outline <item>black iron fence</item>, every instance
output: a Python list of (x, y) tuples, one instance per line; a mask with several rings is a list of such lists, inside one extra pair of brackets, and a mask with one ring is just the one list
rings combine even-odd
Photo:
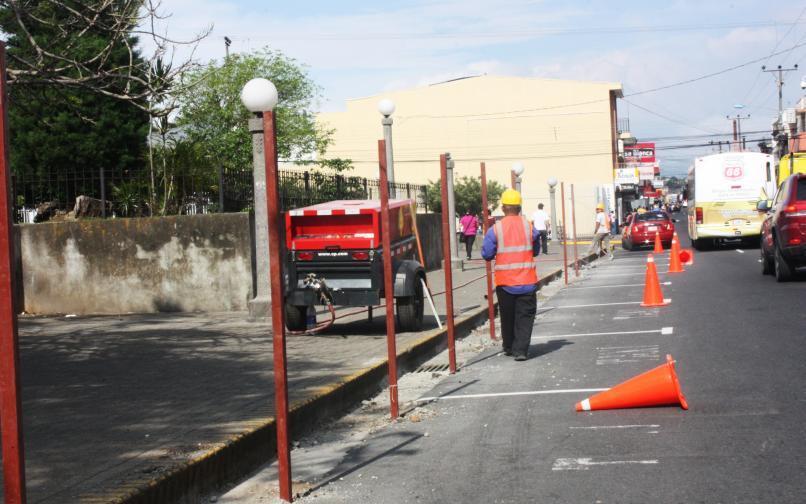
[[(175, 175), (167, 179), (160, 178), (152, 183), (147, 175), (114, 174), (110, 169), (92, 173), (82, 172), (48, 174), (44, 176), (12, 177), (12, 200), (15, 206), (15, 221), (22, 223), (37, 222), (74, 212), (80, 216), (103, 217), (137, 217), (155, 215), (199, 214), (250, 211), (253, 207), (253, 170), (228, 170), (220, 168), (217, 173)], [(280, 170), (279, 177), (282, 209), (292, 209), (338, 199), (379, 199), (379, 180), (310, 171)], [(427, 211), (427, 186), (407, 183), (390, 184), (390, 196), (415, 199), (419, 207)], [(82, 196), (85, 204), (79, 205), (77, 199)]]

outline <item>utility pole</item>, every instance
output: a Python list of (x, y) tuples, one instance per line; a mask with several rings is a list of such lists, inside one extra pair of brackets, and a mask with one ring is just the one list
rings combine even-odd
[(791, 68), (783, 68), (779, 64), (776, 69), (766, 69), (766, 66), (762, 66), (762, 71), (768, 73), (776, 73), (777, 71), (776, 83), (778, 90), (778, 106), (779, 116), (783, 111), (782, 88), (784, 84), (783, 76), (784, 72), (796, 71), (798, 69), (798, 65), (796, 64)]
[(748, 114), (744, 116), (738, 114), (734, 117), (726, 116), (727, 119), (732, 121), (733, 129), (733, 144), (737, 150), (742, 150), (740, 141), (739, 140), (741, 137), (741, 121), (744, 119), (749, 119), (750, 115)]

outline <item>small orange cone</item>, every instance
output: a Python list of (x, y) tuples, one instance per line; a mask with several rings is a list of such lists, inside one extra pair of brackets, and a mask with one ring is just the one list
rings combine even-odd
[(653, 252), (656, 253), (663, 253), (664, 251), (658, 232), (656, 232)]
[(693, 253), (688, 249), (684, 249), (679, 252), (679, 256), (682, 263), (687, 266), (692, 265), (693, 265)]
[(652, 307), (663, 306), (670, 303), (664, 299), (661, 290), (653, 255), (649, 253), (647, 260), (647, 267), (645, 281), (645, 286), (643, 298), (643, 301), (640, 306), (645, 307)]
[(666, 355), (667, 362), (651, 370), (634, 377), (605, 391), (599, 393), (576, 404), (576, 411), (589, 411), (611, 409), (646, 407), (672, 405), (680, 405), (682, 409), (687, 410), (688, 404), (680, 388), (680, 384), (674, 369), (674, 361), (670, 355)]
[(672, 242), (670, 252), (669, 273), (680, 273), (685, 271), (682, 266), (680, 256), (679, 243), (675, 232)]

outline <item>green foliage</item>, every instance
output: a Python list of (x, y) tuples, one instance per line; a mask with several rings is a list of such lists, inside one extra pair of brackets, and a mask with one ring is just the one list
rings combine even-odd
[[(9, 108), (11, 160), (12, 168), (19, 181), (42, 180), (29, 187), (37, 199), (67, 199), (68, 189), (67, 183), (54, 184), (55, 179), (69, 180), (97, 175), (102, 167), (111, 171), (112, 180), (129, 176), (141, 166), (148, 123), (148, 115), (131, 104), (79, 87), (67, 87), (48, 81), (46, 74), (36, 83), (10, 86)], [(103, 34), (90, 29), (80, 36), (66, 37), (59, 22), (69, 20), (71, 13), (55, 2), (25, 2), (26, 16), (46, 21), (27, 25), (31, 36), (50, 51), (80, 59), (94, 55), (108, 43)], [(36, 52), (16, 22), (10, 7), (0, 7), (0, 29), (8, 34), (8, 57), (10, 66), (19, 65), (21, 60), (36, 59)], [(131, 55), (134, 59), (135, 72), (143, 64), (137, 51), (130, 55), (124, 46), (120, 45), (109, 53), (107, 69), (127, 67)], [(76, 187), (70, 184), (69, 192), (98, 194), (98, 187)], [(78, 72), (73, 72), (69, 77), (78, 78)], [(109, 89), (115, 90), (114, 81)], [(38, 201), (26, 201), (32, 205)], [(132, 45), (136, 40), (130, 37)]]
[(134, 180), (124, 181), (117, 185), (113, 185), (112, 190), (112, 198), (114, 202), (114, 210), (119, 213), (121, 217), (133, 217), (142, 215), (147, 191), (147, 187), (143, 180)]
[[(481, 215), (482, 211), (481, 180), (478, 178), (465, 176), (454, 181), (455, 210), (461, 216), (468, 210), (475, 215)], [(440, 181), (429, 181), (428, 186), (428, 194), (427, 198), (429, 210), (437, 213), (441, 212), (441, 185)], [(487, 180), (487, 192), (488, 204), (491, 210), (494, 210), (498, 205), (501, 195), (506, 188), (501, 184), (494, 180)]]
[(183, 84), (185, 90), (178, 95), (180, 110), (178, 125), (190, 141), (200, 145), (206, 157), (229, 168), (242, 169), (252, 165), (251, 141), (246, 122), (251, 115), (240, 102), (240, 93), (244, 85), (252, 78), (263, 77), (272, 81), (278, 89), (279, 101), (276, 108), (278, 155), (281, 159), (301, 159), (309, 154), (323, 151), (330, 138), (330, 131), (323, 130), (315, 124), (313, 107), (321, 91), (297, 62), (277, 51), (266, 49), (249, 54), (233, 54), (222, 64), (213, 62), (185, 76)]

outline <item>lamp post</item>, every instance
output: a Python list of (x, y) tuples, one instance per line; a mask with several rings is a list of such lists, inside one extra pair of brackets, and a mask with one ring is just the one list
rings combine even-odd
[(395, 110), (395, 103), (390, 99), (386, 98), (378, 101), (378, 110), (383, 117), (382, 122), (386, 153), (387, 178), (390, 186), (390, 196), (395, 199), (396, 193), (394, 185), (395, 181), (394, 170), (392, 140), (392, 129), (393, 119), (391, 117)]
[(558, 182), (557, 177), (551, 177), (546, 181), (549, 187), (550, 199), (551, 227), (552, 231), (552, 242), (559, 242), (559, 237), (557, 225), (556, 213), (555, 196), (556, 186)]
[(447, 197), (448, 206), (447, 213), (449, 220), (450, 237), (449, 240), (451, 255), (451, 265), (458, 265), (462, 267), (463, 263), (459, 256), (457, 238), (456, 218), (453, 171), (455, 164), (451, 158), (450, 153), (445, 153), (446, 163)]
[(515, 190), (521, 193), (521, 187), (522, 177), (521, 177), (525, 170), (524, 164), (517, 162), (512, 165), (511, 171), (515, 178)]
[[(278, 101), (278, 94), (275, 86), (268, 80), (259, 78), (248, 81), (240, 94), (243, 105), (262, 120), (264, 169), (263, 174), (264, 199), (258, 199), (256, 193), (254, 201), (256, 210), (262, 207), (266, 217), (263, 229), (268, 250), (270, 291), (275, 302), (271, 304), (275, 412), (279, 488), (279, 496), (283, 500), (291, 503), (291, 476), (289, 442), (287, 374), (282, 262), (279, 229), (281, 221), (277, 166), (276, 127), (273, 110)], [(266, 276), (259, 277), (257, 284), (265, 283)], [(255, 170), (256, 175), (262, 170)]]

